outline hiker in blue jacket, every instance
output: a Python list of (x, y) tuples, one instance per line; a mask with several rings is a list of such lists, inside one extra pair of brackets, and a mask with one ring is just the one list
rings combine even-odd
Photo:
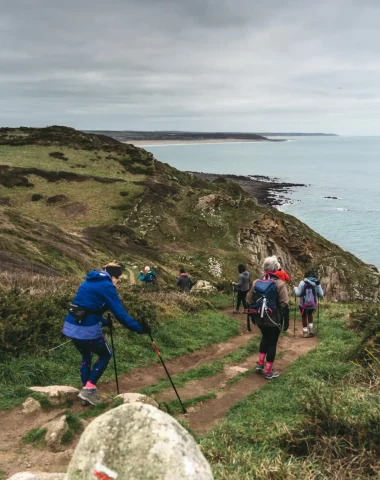
[(157, 280), (157, 276), (155, 272), (148, 266), (147, 265), (144, 269), (144, 273), (143, 271), (140, 271), (139, 278), (139, 280), (147, 284), (156, 284)]
[[(117, 293), (116, 286), (122, 274), (122, 267), (114, 262), (106, 265), (103, 271), (94, 270), (87, 274), (85, 281), (80, 285), (67, 314), (62, 331), (64, 335), (72, 339), (74, 345), (82, 356), (80, 371), (82, 389), (78, 396), (82, 400), (94, 405), (100, 402), (97, 393), (96, 384), (104, 372), (112, 356), (112, 352), (102, 332), (102, 327), (107, 325), (108, 321), (102, 315), (109, 309), (117, 320), (125, 327), (137, 333), (149, 333), (149, 326), (141, 325), (127, 314)], [(93, 354), (98, 355), (98, 359), (92, 367)]]
[(314, 270), (308, 270), (305, 274), (305, 278), (300, 283), (298, 287), (294, 287), (295, 295), (300, 298), (300, 302), (299, 306), (301, 314), (303, 329), (303, 338), (314, 337), (313, 326), (314, 328), (313, 319), (313, 314), (318, 308), (318, 298), (323, 298), (324, 293), (319, 281), (316, 277), (316, 274)]

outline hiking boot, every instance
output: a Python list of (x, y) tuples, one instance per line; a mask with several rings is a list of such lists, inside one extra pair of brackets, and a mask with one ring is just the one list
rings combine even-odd
[(307, 332), (303, 332), (303, 338), (308, 338), (309, 337), (309, 333)]
[(81, 405), (85, 407), (85, 406), (89, 406), (91, 404), (86, 400), (81, 400)]
[(310, 329), (309, 332), (309, 337), (314, 337), (315, 335), (312, 329)]
[(96, 388), (88, 389), (83, 388), (80, 392), (78, 396), (82, 401), (87, 401), (89, 404), (94, 405), (101, 403), (101, 401), (98, 397), (97, 394), (97, 390)]
[(268, 372), (266, 373), (264, 378), (267, 380), (271, 380), (271, 379), (279, 377), (280, 374), (277, 372), (273, 370), (272, 372)]
[(256, 372), (260, 373), (264, 371), (264, 364), (257, 363), (256, 366)]

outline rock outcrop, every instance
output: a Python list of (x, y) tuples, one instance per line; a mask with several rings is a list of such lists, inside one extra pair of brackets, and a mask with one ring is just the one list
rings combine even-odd
[(46, 396), (50, 403), (54, 406), (64, 405), (67, 401), (75, 401), (79, 392), (79, 390), (73, 387), (69, 386), (60, 386), (54, 385), (56, 386), (52, 386), (40, 387), (38, 386), (34, 387), (30, 387), (30, 390), (41, 394)]
[(218, 290), (209, 282), (204, 280), (198, 280), (191, 290), (191, 293), (199, 293), (197, 292), (206, 293), (214, 293)]
[(62, 450), (62, 446), (61, 441), (64, 434), (69, 430), (66, 420), (66, 415), (64, 415), (50, 422), (49, 422), (42, 427), (47, 429), (45, 436), (45, 440), (47, 447), (51, 450), (55, 452), (61, 450)]
[(83, 480), (103, 475), (113, 479), (128, 480), (209, 480), (213, 478), (210, 467), (193, 438), (188, 433), (174, 418), (150, 405), (139, 403), (122, 405), (96, 418), (87, 428), (83, 434), (76, 448), (68, 469), (67, 476), (68, 480)]

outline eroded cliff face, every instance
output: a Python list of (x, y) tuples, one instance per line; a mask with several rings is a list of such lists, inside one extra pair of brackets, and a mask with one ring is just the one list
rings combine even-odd
[(269, 213), (261, 215), (258, 219), (239, 229), (237, 236), (238, 245), (250, 255), (251, 262), (256, 265), (259, 273), (265, 257), (276, 254), (282, 265), (289, 272), (295, 284), (302, 279), (305, 270), (311, 267), (316, 269), (327, 299), (338, 301), (380, 301), (380, 275), (375, 268), (370, 267), (336, 245), (329, 242), (302, 223), (293, 217), (279, 213), (267, 212)]

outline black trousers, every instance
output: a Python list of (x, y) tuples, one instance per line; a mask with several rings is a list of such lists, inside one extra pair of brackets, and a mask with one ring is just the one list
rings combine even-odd
[(246, 296), (248, 292), (248, 290), (246, 291), (242, 291), (238, 290), (237, 293), (237, 310), (238, 310), (242, 302), (245, 311), (247, 309)]
[(280, 329), (274, 326), (273, 327), (263, 326), (259, 326), (262, 334), (262, 337), (259, 350), (262, 353), (266, 353), (266, 360), (269, 362), (274, 362), (276, 354), (276, 349), (278, 340), (280, 333)]

